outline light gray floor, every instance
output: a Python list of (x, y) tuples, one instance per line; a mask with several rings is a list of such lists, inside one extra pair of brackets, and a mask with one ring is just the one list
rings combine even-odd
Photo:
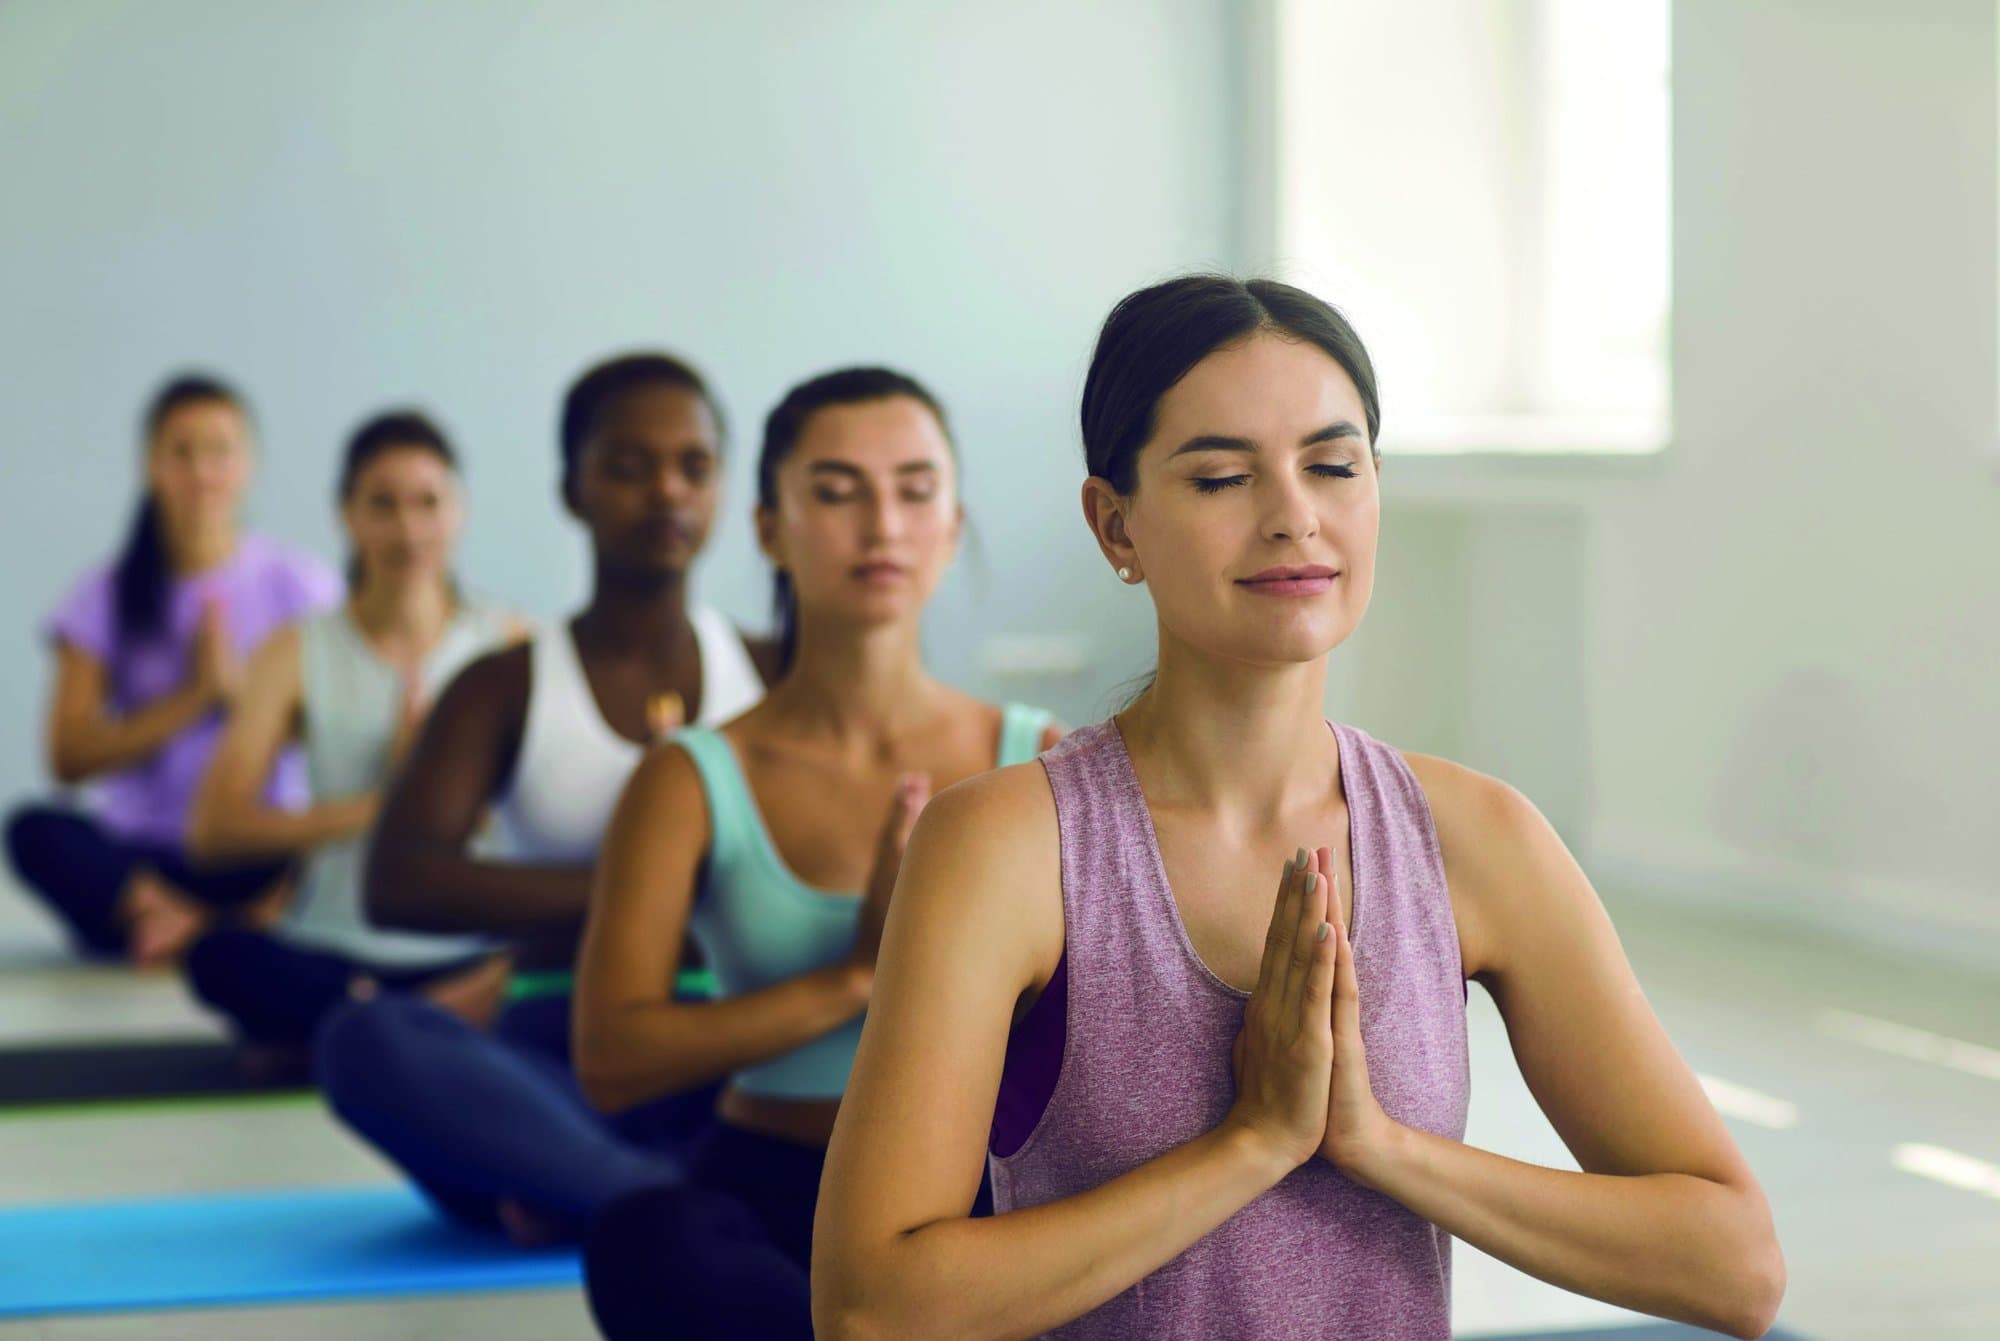
[[(1905, 958), (1610, 898), (1622, 936), (1656, 1010), (1696, 1071), (1717, 1084), (1718, 1104), (1773, 1200), (1791, 1271), (1783, 1324), (1818, 1341), (2000, 1338), (1993, 1263), (2000, 1262), (2000, 1179), (1971, 1190), (1897, 1168), (1891, 1156), (1900, 1144), (1930, 1145), (2000, 1167), (2000, 982)], [(389, 1171), (308, 1102), (201, 1112), (0, 1118), (0, 1203), (262, 1186), (347, 1184), (388, 1179)], [(550, 1291), (351, 1304), (32, 1320), (0, 1325), (0, 1341), (136, 1338), (342, 1338), (346, 1341), (472, 1337), (488, 1341), (554, 1341), (593, 1334), (576, 1291)], [(47, 935), (21, 921), (17, 906), (0, 913), (0, 1043), (47, 1036), (198, 1035), (211, 1028), (187, 1007), (173, 981), (50, 968)], [(1497, 1014), (1475, 988), (1470, 1016), (1475, 1081), (1470, 1141), (1523, 1159), (1572, 1166), (1518, 1079)], [(1627, 1315), (1545, 1286), (1459, 1245), (1455, 1313), (1461, 1336), (1605, 1324)]]

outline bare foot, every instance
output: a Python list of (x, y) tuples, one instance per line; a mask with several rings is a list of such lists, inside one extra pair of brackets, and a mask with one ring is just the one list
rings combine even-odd
[(427, 983), (418, 993), (428, 1001), (479, 1029), (489, 1028), (504, 1003), (505, 991), (511, 972), (511, 961), (505, 954), (493, 956), (457, 974)]
[(534, 1211), (513, 1198), (501, 1198), (496, 1205), (497, 1216), (508, 1238), (515, 1246), (527, 1249), (541, 1248), (565, 1242), (570, 1238), (556, 1221)]
[(244, 924), (259, 930), (271, 930), (281, 922), (291, 902), (294, 891), (293, 881), (287, 876), (277, 881), (264, 893), (242, 905), (237, 915)]
[(130, 879), (121, 907), (128, 934), (128, 954), (135, 965), (144, 968), (160, 968), (174, 963), (207, 926), (209, 918), (208, 910), (154, 873), (141, 871)]

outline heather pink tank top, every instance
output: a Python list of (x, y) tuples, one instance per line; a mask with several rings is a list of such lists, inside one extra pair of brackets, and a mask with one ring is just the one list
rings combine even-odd
[[(1065, 927), (1060, 1065), (1039, 1118), (1017, 1149), (990, 1157), (995, 1212), (1054, 1201), (1092, 1189), (1216, 1127), (1233, 1102), (1230, 1055), (1248, 997), (1217, 978), (1193, 951), (1167, 880), (1149, 812), (1115, 721), (1076, 731), (1042, 758), (1058, 811)], [(1363, 1188), (1315, 1158), (1171, 1261), (1088, 1315), (1050, 1333), (1061, 1338), (1204, 1337), (1271, 1339), (1342, 1337), (1413, 1341), (1449, 1338), (1450, 1236), (1390, 1198)], [(1400, 753), (1350, 726), (1333, 723), (1350, 817), (1354, 888), (1352, 935), (1373, 1093), (1391, 1119), (1453, 1139), (1463, 1139), (1469, 1091), (1464, 981), (1455, 925), (1428, 803)], [(1035, 1085), (1036, 1059), (1011, 1046), (1002, 1091)]]

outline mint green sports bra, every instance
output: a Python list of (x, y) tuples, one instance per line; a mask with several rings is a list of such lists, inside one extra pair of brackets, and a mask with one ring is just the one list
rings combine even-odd
[[(711, 841), (689, 928), (714, 974), (719, 998), (757, 991), (836, 961), (851, 951), (861, 899), (856, 894), (819, 890), (800, 881), (784, 864), (771, 839), (730, 744), (712, 728), (688, 728), (673, 738), (690, 756), (701, 778), (711, 821)], [(773, 1060), (735, 1072), (732, 1083), (747, 1094), (791, 1100), (839, 1099), (843, 1094), (864, 1020), (858, 1018)], [(1035, 759), (1052, 716), (1046, 710), (1010, 703), (1005, 706), (996, 767)]]

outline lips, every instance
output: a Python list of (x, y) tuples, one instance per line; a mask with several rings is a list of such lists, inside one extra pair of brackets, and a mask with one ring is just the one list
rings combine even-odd
[(851, 571), (856, 580), (866, 583), (887, 583), (902, 580), (907, 574), (907, 569), (899, 564), (884, 562), (858, 564)]
[(1310, 596), (1325, 592), (1339, 575), (1339, 570), (1321, 565), (1273, 567), (1239, 580), (1238, 585), (1255, 594), (1275, 596)]

